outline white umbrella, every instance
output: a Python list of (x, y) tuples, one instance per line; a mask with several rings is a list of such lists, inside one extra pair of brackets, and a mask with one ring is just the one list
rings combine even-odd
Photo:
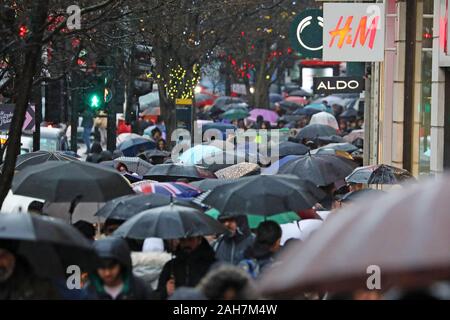
[(314, 114), (311, 119), (310, 124), (318, 124), (327, 125), (335, 129), (335, 130), (339, 130), (339, 126), (335, 117), (331, 114), (327, 112), (320, 112), (315, 114)]

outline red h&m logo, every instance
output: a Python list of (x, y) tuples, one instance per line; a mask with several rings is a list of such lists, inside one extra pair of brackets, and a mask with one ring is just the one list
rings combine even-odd
[[(344, 46), (350, 46), (354, 49), (357, 45), (365, 48), (368, 45), (368, 48), (373, 49), (376, 36), (379, 28), (379, 24), (380, 16), (373, 16), (372, 21), (368, 27), (368, 16), (363, 16), (360, 20), (355, 32), (353, 26), (354, 16), (348, 16), (344, 25), (342, 25), (345, 16), (341, 16), (337, 24), (335, 29), (328, 33), (332, 36), (330, 43), (328, 45), (329, 48), (333, 47), (337, 38), (336, 46), (340, 49)], [(368, 44), (367, 44), (367, 39), (369, 39)]]

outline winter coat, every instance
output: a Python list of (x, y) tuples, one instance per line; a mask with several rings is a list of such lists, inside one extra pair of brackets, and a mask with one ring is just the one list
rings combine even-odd
[(244, 259), (239, 264), (239, 266), (248, 272), (253, 278), (257, 278), (263, 272), (273, 264), (274, 260), (274, 254), (265, 247), (255, 242), (254, 245), (248, 248), (244, 254)]
[(207, 241), (203, 238), (202, 242), (198, 248), (189, 254), (177, 253), (175, 258), (165, 264), (161, 273), (158, 284), (158, 293), (161, 299), (167, 299), (166, 285), (172, 275), (175, 279), (175, 287), (178, 288), (182, 286), (192, 287), (196, 286), (209, 270), (211, 266), (216, 262), (215, 253)]
[(230, 263), (236, 265), (242, 260), (244, 259), (244, 254), (247, 249), (252, 246), (255, 238), (253, 234), (249, 233), (245, 233), (238, 229), (235, 235), (232, 236), (228, 233), (222, 235), (214, 242), (213, 246), (214, 252), (215, 250), (217, 260)]
[[(116, 298), (116, 300), (145, 300), (155, 298), (154, 294), (147, 289), (143, 281), (132, 274), (132, 266), (131, 253), (126, 241), (120, 238), (108, 237), (94, 242), (94, 247), (99, 257), (105, 259), (114, 259), (118, 261), (122, 268), (122, 278), (124, 285), (121, 293)], [(111, 300), (112, 298), (105, 290), (101, 278), (96, 274), (92, 274), (86, 288), (90, 295), (99, 300)]]
[(158, 280), (164, 266), (172, 257), (169, 253), (163, 252), (132, 252), (131, 259), (132, 257), (133, 270), (133, 274), (137, 277), (144, 281), (145, 285), (152, 290), (156, 290), (158, 284)]
[(50, 280), (38, 277), (20, 259), (18, 259), (13, 273), (9, 279), (4, 282), (0, 282), (0, 300), (49, 300), (60, 299), (62, 298), (54, 284)]

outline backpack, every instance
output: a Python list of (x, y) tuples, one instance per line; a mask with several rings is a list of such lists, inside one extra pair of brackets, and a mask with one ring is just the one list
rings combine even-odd
[(243, 259), (238, 265), (238, 267), (242, 269), (248, 273), (253, 279), (256, 279), (260, 273), (260, 268), (259, 264), (256, 259)]

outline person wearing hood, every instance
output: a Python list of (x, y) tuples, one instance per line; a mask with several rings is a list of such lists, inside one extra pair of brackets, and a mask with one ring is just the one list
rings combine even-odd
[(248, 248), (244, 254), (245, 259), (240, 262), (239, 266), (249, 273), (254, 278), (256, 278), (273, 263), (275, 254), (277, 254), (281, 247), (282, 228), (275, 222), (271, 221), (264, 221), (257, 227), (255, 241), (252, 247)]
[(180, 239), (179, 245), (177, 250), (175, 253), (176, 257), (165, 264), (159, 278), (157, 291), (161, 299), (166, 299), (171, 296), (177, 288), (184, 286), (191, 287), (195, 287), (207, 273), (212, 265), (216, 262), (214, 251), (206, 240), (200, 236), (192, 237)]
[(89, 293), (94, 299), (103, 300), (146, 300), (154, 297), (150, 291), (146, 287), (142, 280), (133, 275), (132, 270), (131, 252), (125, 240), (120, 238), (109, 237), (95, 241), (94, 247), (101, 261), (101, 264), (96, 273), (90, 276), (90, 280), (86, 288)]
[(212, 245), (215, 252), (217, 260), (235, 265), (237, 265), (240, 261), (244, 259), (244, 252), (253, 245), (255, 237), (250, 231), (248, 227), (247, 216), (231, 217), (225, 217), (219, 217), (219, 222), (221, 222), (228, 232), (220, 236)]

